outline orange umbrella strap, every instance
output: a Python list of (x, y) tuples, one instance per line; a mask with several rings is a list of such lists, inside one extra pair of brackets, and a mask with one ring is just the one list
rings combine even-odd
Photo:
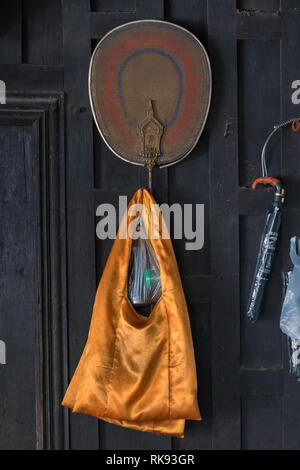
[(252, 189), (255, 190), (257, 186), (257, 185), (261, 184), (268, 185), (272, 186), (275, 190), (274, 201), (274, 206), (280, 207), (284, 204), (285, 200), (285, 189), (282, 184), (280, 180), (278, 178), (270, 177), (266, 176), (268, 177), (260, 177), (255, 180), (252, 185)]

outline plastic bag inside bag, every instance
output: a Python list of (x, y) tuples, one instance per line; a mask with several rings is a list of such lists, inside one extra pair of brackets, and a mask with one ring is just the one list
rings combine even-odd
[(145, 306), (154, 304), (158, 301), (162, 294), (161, 288), (160, 269), (158, 261), (154, 250), (150, 241), (146, 236), (145, 229), (141, 223), (137, 228), (137, 232), (139, 236), (136, 240), (132, 240), (132, 246), (128, 274), (128, 297), (134, 306)]
[[(294, 339), (289, 336), (287, 336), (288, 357), (289, 361), (289, 371), (290, 375), (294, 377), (300, 382), (300, 339)], [(286, 293), (287, 289), (290, 279), (292, 271), (284, 272), (282, 276), (283, 282), (283, 297), (285, 298)]]

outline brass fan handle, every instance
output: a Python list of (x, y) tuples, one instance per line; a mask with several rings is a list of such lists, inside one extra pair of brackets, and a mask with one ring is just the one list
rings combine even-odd
[(156, 164), (159, 157), (161, 153), (160, 148), (161, 142), (161, 138), (163, 133), (164, 127), (154, 115), (153, 105), (151, 100), (149, 100), (148, 105), (147, 114), (145, 118), (139, 126), (139, 131), (141, 139), (141, 156), (143, 159), (144, 163), (148, 170), (148, 179), (149, 191), (152, 192), (152, 169)]

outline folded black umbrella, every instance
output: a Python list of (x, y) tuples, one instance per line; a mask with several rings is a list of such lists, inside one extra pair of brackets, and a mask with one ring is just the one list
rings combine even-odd
[(281, 209), (284, 202), (284, 197), (285, 191), (281, 182), (277, 178), (267, 177), (262, 177), (255, 180), (252, 186), (254, 190), (258, 184), (272, 185), (275, 189), (275, 193), (273, 205), (273, 209), (268, 212), (266, 221), (260, 244), (259, 252), (249, 297), (247, 308), (247, 316), (251, 323), (255, 323), (261, 312), (264, 295), (267, 283), (269, 279), (273, 262), (281, 221)]

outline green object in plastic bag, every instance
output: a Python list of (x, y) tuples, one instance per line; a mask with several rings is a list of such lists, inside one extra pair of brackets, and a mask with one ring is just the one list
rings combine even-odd
[(151, 289), (149, 288), (151, 288), (150, 277), (149, 269), (148, 268), (145, 270), (146, 282), (147, 288)]
[(157, 257), (150, 241), (146, 236), (146, 231), (141, 223), (138, 231), (139, 237), (133, 239), (128, 274), (128, 297), (134, 306), (141, 306), (154, 305), (162, 295), (160, 275), (160, 269)]

